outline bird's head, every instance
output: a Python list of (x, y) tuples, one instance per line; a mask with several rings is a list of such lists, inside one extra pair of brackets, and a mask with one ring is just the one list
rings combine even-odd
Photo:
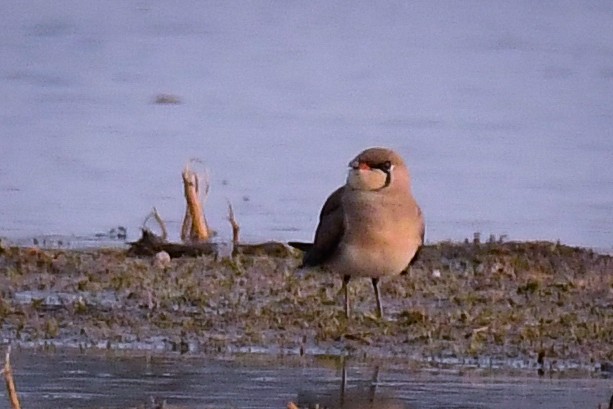
[(395, 152), (386, 148), (375, 147), (364, 150), (349, 163), (349, 170), (347, 180), (347, 185), (352, 189), (356, 190), (379, 191), (396, 188), (396, 186), (405, 187), (409, 185), (409, 175), (408, 170), (402, 158)]

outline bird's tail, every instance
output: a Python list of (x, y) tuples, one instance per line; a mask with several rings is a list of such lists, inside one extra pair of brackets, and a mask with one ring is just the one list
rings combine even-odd
[(288, 242), (288, 245), (295, 248), (305, 252), (307, 252), (313, 247), (313, 243), (299, 242)]

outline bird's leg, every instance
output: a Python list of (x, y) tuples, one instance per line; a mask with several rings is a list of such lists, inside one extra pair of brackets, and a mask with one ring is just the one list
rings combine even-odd
[(378, 364), (375, 368), (372, 378), (370, 387), (369, 392), (369, 401), (370, 403), (374, 403), (376, 395), (377, 386), (379, 382), (379, 368)]
[(341, 408), (344, 404), (346, 387), (346, 367), (345, 358), (344, 360), (342, 356), (342, 374), (341, 383), (340, 398)]
[(346, 274), (343, 278), (342, 288), (344, 292), (344, 309), (346, 318), (349, 319), (350, 311), (350, 307), (348, 289), (348, 281), (349, 283), (351, 277), (347, 275)]
[(375, 294), (377, 307), (377, 312), (378, 318), (383, 319), (383, 313), (380, 294), (379, 285), (379, 279), (377, 278), (372, 278), (372, 282)]

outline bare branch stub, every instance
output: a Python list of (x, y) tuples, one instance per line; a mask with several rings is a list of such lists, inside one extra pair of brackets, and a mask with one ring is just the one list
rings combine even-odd
[(189, 206), (186, 206), (186, 208), (182, 224), (180, 237), (183, 242), (188, 242), (191, 236), (191, 230), (192, 222), (191, 215), (189, 210)]
[(10, 363), (10, 355), (11, 349), (9, 344), (5, 357), (5, 363), (2, 372), (5, 378), (6, 386), (8, 394), (12, 409), (21, 409), (20, 403), (17, 394), (14, 381), (12, 374), (12, 369)]
[[(198, 174), (198, 173), (195, 174), (195, 178), (198, 184), (197, 192), (200, 199), (201, 204), (202, 208), (202, 216), (207, 235), (209, 238), (213, 236), (213, 233), (208, 223), (204, 210), (204, 206), (208, 198), (209, 192), (210, 191), (209, 174), (206, 168), (203, 173)], [(199, 188), (203, 186), (203, 190)]]
[[(199, 179), (198, 175), (190, 169), (188, 164), (183, 171), (182, 176), (184, 187), (184, 192), (187, 204), (187, 211), (183, 223), (182, 236), (185, 236), (185, 228), (187, 224), (188, 214), (191, 220), (189, 237), (191, 241), (207, 241), (210, 237), (210, 232), (205, 217), (201, 200), (200, 201)], [(208, 187), (205, 186), (205, 190), (208, 191)]]
[(156, 221), (160, 228), (161, 232), (161, 236), (162, 240), (167, 240), (168, 234), (167, 229), (165, 223), (156, 208), (157, 207), (153, 207), (152, 211), (148, 214), (143, 223), (143, 229), (147, 229), (147, 224), (152, 217), (155, 221)]
[(153, 209), (153, 216), (154, 218), (160, 226), (162, 232), (161, 236), (163, 240), (167, 240), (168, 234), (167, 229), (165, 223), (155, 207)]
[(231, 225), (232, 229), (232, 242), (235, 247), (239, 244), (239, 240), (240, 226), (236, 220), (232, 205), (230, 201), (228, 199), (228, 218), (227, 218)]

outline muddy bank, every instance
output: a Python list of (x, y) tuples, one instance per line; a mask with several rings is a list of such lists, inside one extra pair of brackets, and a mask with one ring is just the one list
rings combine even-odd
[(355, 280), (349, 285), (354, 309), (350, 321), (343, 318), (340, 278), (316, 272), (296, 272), (300, 254), (288, 252), (285, 256), (239, 255), (234, 259), (213, 256), (174, 258), (166, 268), (155, 264), (152, 257), (130, 257), (124, 249), (71, 250), (12, 247), (4, 243), (0, 250), (0, 340), (27, 346), (56, 345), (84, 348), (145, 349), (191, 353), (261, 352), (307, 354), (348, 354), (360, 357), (399, 357), (430, 363), (540, 367), (542, 363), (545, 370), (576, 366), (588, 369), (610, 371), (613, 360), (613, 257), (588, 250), (547, 242), (467, 244), (463, 243), (442, 243), (426, 246), (408, 275), (383, 280), (381, 289), (388, 320), (376, 320), (374, 297), (368, 280)]

